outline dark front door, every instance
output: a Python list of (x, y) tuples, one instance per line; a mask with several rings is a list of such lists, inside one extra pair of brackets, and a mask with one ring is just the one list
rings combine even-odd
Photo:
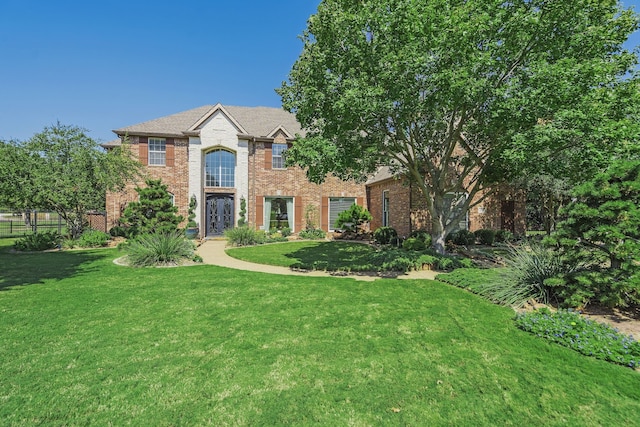
[(214, 236), (221, 235), (226, 229), (233, 228), (234, 224), (234, 199), (233, 195), (208, 194), (206, 197), (206, 236)]

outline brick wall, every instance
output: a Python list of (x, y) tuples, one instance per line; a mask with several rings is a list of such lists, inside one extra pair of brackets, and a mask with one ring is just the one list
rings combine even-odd
[(411, 205), (411, 188), (398, 179), (389, 179), (384, 181), (378, 182), (368, 187), (368, 209), (372, 215), (371, 230), (379, 228), (383, 223), (383, 192), (388, 190), (389, 206), (389, 226), (394, 228), (400, 236), (408, 236), (412, 230)]
[[(264, 197), (294, 197), (294, 231), (297, 232), (308, 226), (306, 215), (311, 205), (314, 216), (314, 225), (328, 231), (328, 197), (355, 197), (360, 205), (365, 206), (365, 188), (364, 184), (343, 181), (331, 176), (321, 185), (311, 183), (307, 180), (304, 170), (298, 167), (291, 167), (284, 169), (272, 169), (271, 141), (252, 142), (249, 157), (249, 200), (247, 200), (247, 221), (258, 228), (264, 227)], [(287, 142), (283, 135), (279, 135), (274, 139), (274, 143), (283, 143)]]
[[(178, 214), (185, 218), (185, 225), (188, 212), (189, 195), (188, 180), (188, 139), (174, 138), (176, 139), (167, 139), (167, 151), (166, 166), (144, 166), (144, 177), (137, 182), (128, 184), (121, 192), (108, 192), (106, 196), (107, 228), (111, 228), (116, 225), (126, 206), (129, 202), (138, 200), (138, 195), (135, 190), (136, 186), (143, 187), (146, 178), (161, 179), (163, 183), (168, 186), (168, 191), (174, 195), (174, 202), (178, 209)], [(145, 165), (147, 149), (146, 143), (147, 138), (134, 136), (130, 136), (129, 141), (133, 156)]]
[[(427, 210), (425, 197), (416, 186), (410, 186), (397, 179), (388, 179), (367, 186), (367, 192), (368, 208), (372, 215), (371, 229), (374, 230), (382, 225), (382, 199), (384, 190), (389, 192), (389, 225), (395, 229), (400, 236), (407, 236), (413, 231), (422, 229), (431, 230), (431, 218)], [(517, 234), (525, 234), (526, 227), (525, 195), (521, 192), (515, 192), (504, 186), (495, 194), (469, 210), (469, 229), (473, 231), (484, 228), (497, 229), (512, 229)], [(504, 210), (512, 201), (513, 217), (508, 219)]]

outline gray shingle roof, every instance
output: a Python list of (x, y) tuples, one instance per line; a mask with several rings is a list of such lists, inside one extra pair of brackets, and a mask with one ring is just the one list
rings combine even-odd
[(227, 112), (249, 135), (256, 137), (268, 137), (271, 132), (282, 126), (293, 137), (296, 133), (304, 134), (294, 115), (278, 108), (266, 107), (253, 107), (225, 106), (219, 104), (215, 105), (207, 105), (156, 119), (113, 130), (117, 135), (134, 135), (181, 136), (197, 123), (210, 114), (220, 108)]

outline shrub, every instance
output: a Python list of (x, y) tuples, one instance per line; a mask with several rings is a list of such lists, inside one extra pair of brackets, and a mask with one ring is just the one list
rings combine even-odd
[(549, 288), (545, 283), (548, 279), (569, 272), (573, 269), (563, 263), (556, 252), (537, 243), (531, 243), (510, 248), (510, 252), (506, 259), (507, 267), (505, 271), (503, 280), (493, 282), (482, 289), (480, 294), (495, 302), (507, 305), (519, 307), (532, 299), (543, 302), (548, 302), (550, 293)]
[(640, 342), (636, 341), (630, 336), (624, 336), (610, 326), (593, 321), (582, 316), (577, 312), (570, 310), (560, 310), (552, 314), (549, 309), (544, 308), (533, 312), (517, 314), (516, 323), (519, 328), (543, 338), (570, 348), (582, 354), (633, 368), (640, 366)]
[(70, 239), (64, 241), (64, 246), (72, 248), (98, 248), (106, 245), (111, 239), (111, 235), (97, 230), (88, 230), (83, 233), (76, 239)]
[(129, 262), (133, 266), (140, 267), (160, 265), (178, 264), (182, 260), (194, 258), (195, 245), (190, 241), (185, 238), (182, 232), (177, 231), (170, 233), (157, 233), (140, 235), (129, 243), (127, 249)]
[(49, 231), (35, 234), (31, 234), (19, 239), (14, 242), (14, 248), (19, 251), (41, 251), (55, 248), (60, 246), (62, 238), (57, 232)]
[(478, 242), (483, 245), (492, 246), (494, 243), (496, 236), (496, 231), (489, 229), (481, 229), (474, 232), (474, 234)]
[(415, 237), (410, 237), (405, 240), (402, 244), (403, 249), (409, 251), (422, 251), (426, 249), (425, 243), (421, 240)]
[(140, 234), (153, 233), (172, 233), (178, 229), (178, 224), (183, 221), (183, 217), (177, 214), (178, 210), (177, 206), (174, 206), (166, 185), (159, 180), (149, 179), (145, 181), (147, 187), (143, 188), (137, 187), (135, 189), (139, 196), (139, 201), (130, 202), (125, 209), (121, 218), (123, 225), (128, 226), (130, 235), (135, 237)]
[(315, 240), (321, 239), (325, 239), (326, 235), (326, 234), (322, 229), (312, 228), (308, 228), (310, 229), (305, 229), (299, 232), (298, 236), (302, 239)]
[(248, 226), (243, 226), (225, 230), (224, 234), (227, 239), (229, 244), (233, 246), (244, 246), (260, 244), (264, 243), (266, 239), (265, 232), (256, 230)]
[(507, 230), (498, 230), (496, 233), (495, 238), (495, 242), (504, 243), (506, 243), (513, 242), (515, 238), (514, 234), (511, 231)]
[(280, 235), (281, 233), (282, 237), (286, 237), (285, 238), (291, 235), (292, 233), (290, 228), (289, 227), (285, 227), (280, 230)]
[(428, 232), (424, 230), (415, 230), (410, 233), (409, 237), (412, 238), (416, 238), (420, 240), (424, 243), (425, 247), (431, 247), (432, 242), (432, 238), (429, 232)]
[(389, 243), (391, 246), (400, 247), (403, 245), (404, 240), (405, 239), (399, 236), (395, 236), (390, 239)]
[(393, 227), (384, 226), (376, 229), (373, 234), (374, 241), (380, 244), (389, 244), (392, 238), (397, 237), (397, 232)]
[(240, 200), (240, 205), (239, 218), (237, 223), (238, 227), (242, 227), (242, 226), (246, 225), (246, 199), (242, 196)]
[(88, 230), (76, 239), (70, 242), (72, 246), (83, 248), (101, 247), (106, 246), (109, 241), (111, 237), (109, 234), (96, 230)]
[(476, 239), (474, 234), (468, 230), (463, 229), (451, 234), (450, 239), (455, 245), (464, 246), (469, 246), (475, 244)]
[(109, 230), (109, 234), (113, 237), (129, 237), (129, 230), (127, 227), (119, 226), (114, 226)]
[(631, 305), (637, 305), (640, 300), (640, 279), (636, 276), (628, 276), (620, 271), (613, 271), (605, 269), (600, 271), (586, 270), (579, 270), (544, 281), (551, 295), (562, 307), (583, 307), (594, 301), (609, 307), (625, 307)]
[(394, 271), (405, 272), (411, 270), (416, 269), (416, 261), (406, 257), (398, 257), (382, 264), (382, 271)]
[[(339, 214), (335, 225), (337, 229), (346, 229), (352, 231), (358, 231), (361, 225), (372, 220), (371, 214), (364, 208), (356, 204), (352, 204), (350, 208), (344, 211)], [(352, 224), (349, 226), (346, 224)]]

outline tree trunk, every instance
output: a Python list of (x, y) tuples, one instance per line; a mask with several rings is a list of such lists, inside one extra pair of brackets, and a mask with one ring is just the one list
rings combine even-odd
[(445, 241), (446, 235), (445, 230), (440, 221), (436, 218), (432, 220), (432, 230), (431, 234), (432, 240), (432, 246), (435, 251), (439, 254), (444, 255), (445, 253)]

